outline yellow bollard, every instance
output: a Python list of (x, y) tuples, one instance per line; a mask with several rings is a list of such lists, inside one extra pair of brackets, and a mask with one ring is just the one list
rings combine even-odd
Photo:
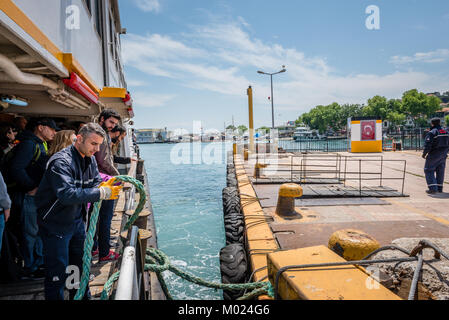
[(303, 191), (302, 187), (297, 184), (293, 183), (287, 183), (280, 186), (278, 200), (276, 210), (276, 214), (283, 216), (290, 216), (297, 215), (297, 212), (295, 210), (295, 198), (301, 197), (303, 195)]
[(247, 151), (249, 150), (245, 148), (244, 151), (244, 159), (246, 162), (249, 158), (249, 153), (251, 152)]
[(363, 259), (366, 255), (381, 247), (378, 241), (366, 233), (362, 231), (353, 229), (345, 229), (334, 232), (331, 236), (329, 240), (328, 247), (348, 261), (359, 260)]
[(266, 168), (267, 166), (267, 164), (256, 163), (254, 169), (254, 175), (252, 175), (256, 178), (260, 178), (260, 174), (261, 170), (259, 169)]

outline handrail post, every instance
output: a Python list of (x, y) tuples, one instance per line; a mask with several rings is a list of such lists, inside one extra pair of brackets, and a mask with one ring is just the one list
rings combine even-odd
[(117, 288), (115, 296), (115, 300), (138, 300), (140, 296), (140, 289), (137, 268), (137, 255), (139, 254), (138, 245), (138, 227), (133, 225), (130, 234), (129, 246), (126, 247), (123, 253), (122, 261), (120, 269), (120, 276), (118, 280)]

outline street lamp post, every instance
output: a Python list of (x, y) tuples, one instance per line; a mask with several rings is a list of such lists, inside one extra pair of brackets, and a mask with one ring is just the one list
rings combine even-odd
[(274, 106), (273, 89), (273, 75), (286, 72), (285, 66), (282, 66), (283, 69), (277, 72), (273, 73), (267, 73), (259, 70), (257, 73), (262, 74), (268, 75), (270, 76), (271, 84), (271, 95), (272, 113), (272, 129), (274, 129), (275, 128), (274, 123)]

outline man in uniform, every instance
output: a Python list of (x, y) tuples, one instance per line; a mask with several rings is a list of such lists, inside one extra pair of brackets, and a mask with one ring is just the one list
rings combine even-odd
[(425, 144), (422, 157), (426, 160), (424, 170), (428, 188), (429, 189), (425, 191), (429, 194), (433, 194), (437, 192), (443, 192), (443, 188), (445, 171), (446, 160), (449, 149), (449, 137), (448, 132), (441, 127), (439, 118), (433, 118), (431, 121), (432, 128), (427, 134), (425, 138)]

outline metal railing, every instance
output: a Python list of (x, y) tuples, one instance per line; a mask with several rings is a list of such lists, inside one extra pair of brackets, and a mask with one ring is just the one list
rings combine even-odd
[[(115, 300), (145, 300), (144, 269), (145, 258), (142, 255), (142, 249), (139, 234), (139, 228), (133, 225), (131, 229), (128, 233), (128, 237), (127, 241), (128, 245), (124, 250), (120, 267), (120, 274), (117, 285)], [(124, 185), (125, 201), (124, 210), (126, 211), (135, 209), (136, 203), (135, 197), (136, 193), (136, 190), (134, 185), (127, 183)], [(136, 169), (137, 163), (132, 161), (128, 171), (128, 176), (136, 178)]]
[[(287, 152), (339, 152), (348, 151), (349, 148), (347, 139), (343, 138), (336, 138), (338, 139), (330, 137), (322, 139), (315, 139), (289, 140), (279, 139), (278, 146)], [(423, 150), (424, 146), (424, 138), (427, 131), (428, 133), (428, 128), (418, 128), (420, 129), (406, 130), (402, 130), (401, 132), (385, 133), (382, 139), (384, 150), (417, 150), (415, 151)]]
[(124, 249), (120, 270), (120, 274), (117, 285), (117, 289), (115, 295), (115, 300), (145, 300), (144, 277), (144, 259), (142, 259), (139, 235), (139, 230), (137, 226), (133, 226), (129, 234), (129, 245)]
[[(401, 182), (401, 195), (404, 195), (404, 191), (406, 167), (406, 160), (386, 160), (380, 155), (367, 156), (367, 155), (360, 156), (354, 155), (348, 156), (335, 153), (296, 153), (288, 155), (276, 155), (256, 154), (256, 162), (267, 166), (258, 172), (264, 175), (254, 176), (253, 181), (256, 184), (269, 184), (286, 183), (290, 182), (300, 184), (342, 184), (345, 188), (348, 181), (356, 181), (360, 195), (363, 191), (369, 181), (379, 181), (379, 187), (383, 188), (386, 181), (396, 180)], [(391, 173), (386, 174), (386, 169), (388, 169), (399, 172), (398, 176), (392, 176)], [(399, 164), (394, 168), (388, 167), (387, 164)], [(367, 164), (372, 165), (367, 168)], [(375, 170), (376, 166), (380, 169)]]
[(287, 152), (342, 152), (348, 150), (348, 140), (344, 138), (340, 139), (324, 138), (326, 139), (314, 140), (309, 139), (299, 140), (278, 140), (278, 146)]
[(384, 150), (413, 150), (418, 151), (424, 149), (424, 139), (425, 135), (428, 131), (428, 129), (424, 129), (420, 129), (410, 130), (404, 130), (398, 133), (392, 133), (384, 134), (383, 138), (383, 142)]

